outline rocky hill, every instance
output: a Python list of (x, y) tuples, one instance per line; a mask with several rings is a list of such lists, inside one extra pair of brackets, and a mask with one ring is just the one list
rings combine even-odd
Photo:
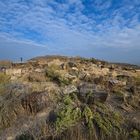
[(25, 63), (14, 63), (10, 62), (6, 63), (0, 63), (0, 140), (126, 140), (140, 140), (140, 70), (137, 66), (114, 64), (94, 59), (88, 59), (77, 57), (50, 56), (45, 57), (38, 57), (30, 60)]

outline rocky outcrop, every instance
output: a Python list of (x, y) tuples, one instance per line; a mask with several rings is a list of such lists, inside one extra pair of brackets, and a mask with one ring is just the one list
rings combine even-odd
[(87, 59), (78, 57), (72, 58), (53, 56), (54, 57), (48, 56), (44, 57), (39, 57), (31, 60), (26, 63), (18, 63), (14, 64), (10, 67), (6, 67), (5, 72), (0, 71), (0, 140), (19, 140), (23, 139), (40, 140), (56, 140), (60, 139), (69, 140), (102, 140), (113, 139), (117, 140), (124, 139), (140, 139), (140, 124), (139, 120), (140, 100), (140, 75), (138, 70), (133, 70), (129, 67), (115, 64), (108, 63), (94, 59)]

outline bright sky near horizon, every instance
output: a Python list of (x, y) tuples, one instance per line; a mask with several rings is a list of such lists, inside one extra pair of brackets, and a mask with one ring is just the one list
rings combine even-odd
[(8, 59), (17, 60), (21, 57), (28, 59), (36, 56), (52, 54), (74, 56), (94, 57), (97, 58), (112, 61), (140, 64), (140, 0), (0, 0), (0, 59)]

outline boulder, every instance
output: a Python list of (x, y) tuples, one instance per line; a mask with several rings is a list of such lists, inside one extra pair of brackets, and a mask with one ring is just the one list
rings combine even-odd
[(86, 102), (86, 103), (90, 102), (91, 105), (91, 100), (93, 104), (93, 101), (105, 102), (107, 100), (108, 94), (107, 92), (101, 90), (101, 88), (95, 84), (92, 84), (85, 83), (81, 84), (78, 88), (79, 92), (78, 95), (81, 101)]

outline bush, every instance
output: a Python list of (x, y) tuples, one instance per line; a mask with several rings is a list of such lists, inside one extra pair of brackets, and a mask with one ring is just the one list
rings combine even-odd
[(139, 140), (140, 138), (140, 132), (138, 130), (134, 129), (131, 133), (130, 131), (130, 136), (135, 140)]
[(81, 109), (77, 107), (74, 106), (74, 103), (70, 96), (69, 97), (68, 95), (63, 98), (63, 103), (61, 104), (61, 108), (59, 109), (57, 113), (56, 128), (57, 132), (60, 132), (76, 124), (76, 123), (81, 117)]
[(118, 132), (122, 131), (121, 128), (121, 123), (123, 120), (121, 115), (117, 112), (113, 112), (108, 109), (110, 108), (106, 108), (108, 107), (103, 104), (98, 102), (96, 104), (98, 107), (98, 111), (96, 111), (93, 115), (93, 119), (94, 121), (100, 129), (100, 132), (102, 132), (106, 134), (106, 135), (110, 135), (114, 132)]
[(82, 115), (85, 119), (88, 126), (88, 128), (93, 128), (93, 114), (90, 108), (86, 105), (84, 108), (83, 113), (82, 111)]

